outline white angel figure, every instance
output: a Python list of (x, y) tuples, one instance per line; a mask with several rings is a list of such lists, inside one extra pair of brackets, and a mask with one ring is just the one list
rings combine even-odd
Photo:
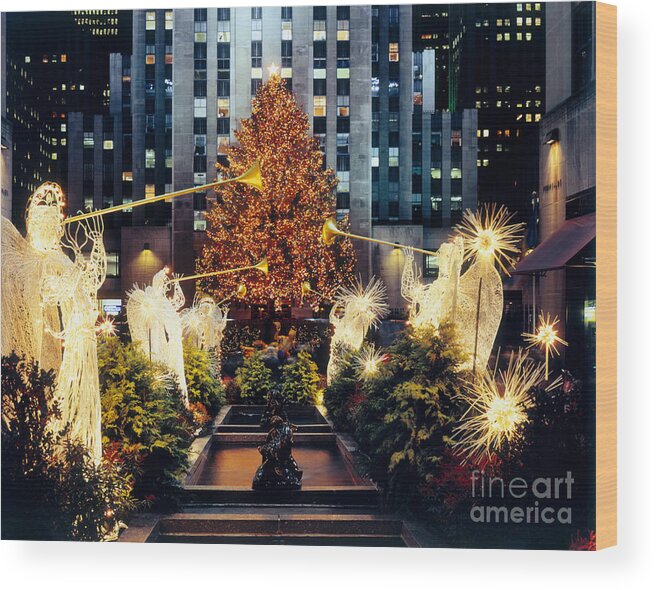
[[(142, 289), (136, 285), (127, 295), (127, 318), (132, 340), (139, 345), (146, 355), (153, 361), (164, 364), (170, 370), (178, 385), (184, 405), (188, 406), (188, 394), (184, 370), (184, 360), (182, 342), (182, 324), (179, 310), (184, 305), (185, 297), (178, 282), (172, 282), (168, 275), (168, 269), (164, 268), (153, 276), (152, 284)], [(170, 287), (173, 287), (173, 293), (169, 296)]]
[(370, 328), (378, 324), (383, 317), (388, 313), (389, 309), (385, 299), (385, 286), (382, 281), (373, 277), (365, 288), (359, 280), (350, 287), (340, 287), (335, 298), (335, 303), (330, 313), (329, 320), (333, 326), (334, 332), (331, 340), (330, 355), (327, 371), (327, 380), (329, 384), (336, 375), (344, 352), (348, 350), (356, 351), (360, 349)]
[(216, 303), (211, 297), (196, 293), (193, 304), (190, 308), (183, 310), (181, 314), (183, 336), (194, 342), (196, 347), (209, 352), (216, 364), (216, 373), (220, 372), (221, 346), (223, 335), (228, 319), (228, 306), (222, 306)]
[(64, 234), (64, 196), (61, 188), (56, 183), (43, 183), (29, 199), (26, 213), (27, 239), (23, 238), (10, 221), (2, 217), (2, 354), (7, 355), (14, 352), (34, 360), (44, 369), (59, 370), (62, 357), (61, 342), (51, 335), (45, 328), (47, 324), (53, 325), (58, 316), (56, 308), (43, 306), (41, 286), (44, 277), (51, 268), (55, 268), (68, 260), (62, 249), (61, 240)]
[(437, 332), (442, 322), (449, 319), (455, 320), (455, 316), (461, 269), (463, 261), (463, 245), (462, 238), (456, 237), (453, 242), (446, 242), (442, 244), (436, 253), (437, 263), (439, 273), (437, 279), (425, 286), (422, 282), (418, 268), (414, 261), (414, 256), (409, 248), (404, 250), (406, 260), (403, 271), (401, 292), (403, 297), (409, 302), (409, 323), (415, 327), (431, 327)]
[(65, 255), (49, 268), (42, 281), (42, 303), (45, 309), (57, 309), (59, 318), (54, 322), (46, 325), (47, 331), (63, 342), (64, 350), (57, 381), (56, 393), (60, 404), (62, 425), (70, 425), (70, 435), (85, 444), (94, 460), (99, 463), (102, 457), (101, 411), (96, 332), (95, 328), (98, 315), (97, 292), (105, 280), (107, 263), (103, 240), (103, 224), (101, 216), (93, 219), (79, 222), (72, 231), (69, 225), (62, 240), (62, 246), (72, 252), (72, 260)]

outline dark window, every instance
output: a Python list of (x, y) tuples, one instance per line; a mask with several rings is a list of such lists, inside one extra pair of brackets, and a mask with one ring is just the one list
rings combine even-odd
[(350, 79), (337, 79), (336, 92), (338, 96), (346, 96), (350, 94)]
[(194, 118), (194, 134), (206, 134), (207, 132), (207, 124), (206, 119), (202, 118)]
[(324, 79), (313, 79), (313, 94), (316, 96), (325, 96), (327, 88), (327, 81)]
[(203, 8), (199, 9), (194, 9), (194, 21), (199, 22), (208, 20), (207, 19), (207, 10), (206, 8)]
[(336, 16), (337, 20), (348, 20), (350, 17), (350, 7), (348, 6), (337, 6), (336, 12)]
[(281, 7), (281, 19), (285, 20), (289, 20), (292, 19), (292, 7)]
[(207, 84), (206, 80), (194, 80), (194, 97), (207, 97)]
[(230, 8), (218, 8), (217, 11), (217, 20), (220, 21), (226, 21), (230, 20)]
[(251, 10), (251, 19), (255, 20), (259, 20), (262, 19), (262, 8), (260, 7), (252, 7)]
[(327, 11), (325, 6), (315, 6), (313, 9), (313, 19), (316, 20), (321, 21), (325, 21), (327, 17), (327, 15), (326, 17)]
[(255, 95), (259, 89), (262, 85), (262, 80), (260, 79), (252, 79), (251, 82), (251, 95)]

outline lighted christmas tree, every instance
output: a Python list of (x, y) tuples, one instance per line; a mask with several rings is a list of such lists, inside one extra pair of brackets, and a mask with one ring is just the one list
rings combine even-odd
[(321, 230), (325, 219), (334, 214), (336, 203), (334, 192), (336, 180), (333, 170), (324, 170), (322, 153), (317, 140), (310, 135), (309, 119), (279, 75), (274, 73), (260, 89), (253, 101), (251, 118), (241, 121), (241, 129), (234, 133), (239, 144), (228, 148), (228, 166), (217, 165), (221, 177), (235, 177), (244, 172), (257, 160), (261, 169), (263, 189), (259, 191), (248, 185), (232, 184), (217, 189), (217, 202), (208, 213), (207, 243), (197, 264), (197, 272), (202, 273), (254, 264), (266, 256), (270, 272), (266, 276), (256, 270), (200, 279), (200, 288), (220, 299), (234, 292), (240, 282), (248, 282), (247, 302), (251, 304), (273, 304), (278, 308), (283, 302), (300, 303), (302, 283), (308, 280), (315, 292), (305, 296), (304, 301), (316, 306), (322, 296), (329, 297), (343, 283), (351, 280), (355, 261), (349, 240), (340, 240), (327, 247), (321, 240)]

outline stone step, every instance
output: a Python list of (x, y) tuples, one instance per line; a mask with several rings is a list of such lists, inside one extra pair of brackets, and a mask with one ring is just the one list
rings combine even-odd
[(305, 536), (309, 535), (350, 536), (401, 536), (403, 522), (394, 516), (363, 514), (298, 514), (291, 512), (278, 514), (248, 514), (244, 513), (206, 514), (197, 514), (181, 513), (162, 517), (159, 523), (159, 535), (224, 535)]
[(251, 505), (255, 507), (265, 505), (308, 506), (341, 506), (350, 507), (357, 506), (376, 507), (379, 501), (377, 488), (372, 485), (339, 486), (327, 487), (303, 487), (299, 490), (286, 490), (282, 491), (268, 490), (253, 490), (249, 488), (233, 488), (217, 486), (188, 485), (184, 486), (185, 505), (195, 505)]
[(213, 544), (279, 545), (324, 546), (375, 547), (404, 547), (411, 546), (400, 535), (329, 535), (325, 534), (315, 535), (311, 534), (299, 535), (239, 535), (171, 534), (163, 534), (158, 537), (156, 543)]

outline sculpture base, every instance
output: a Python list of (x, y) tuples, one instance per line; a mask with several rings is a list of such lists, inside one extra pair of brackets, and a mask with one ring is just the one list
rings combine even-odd
[(302, 472), (293, 459), (284, 466), (269, 467), (266, 463), (261, 465), (257, 470), (253, 479), (252, 488), (258, 490), (297, 490), (301, 488)]

